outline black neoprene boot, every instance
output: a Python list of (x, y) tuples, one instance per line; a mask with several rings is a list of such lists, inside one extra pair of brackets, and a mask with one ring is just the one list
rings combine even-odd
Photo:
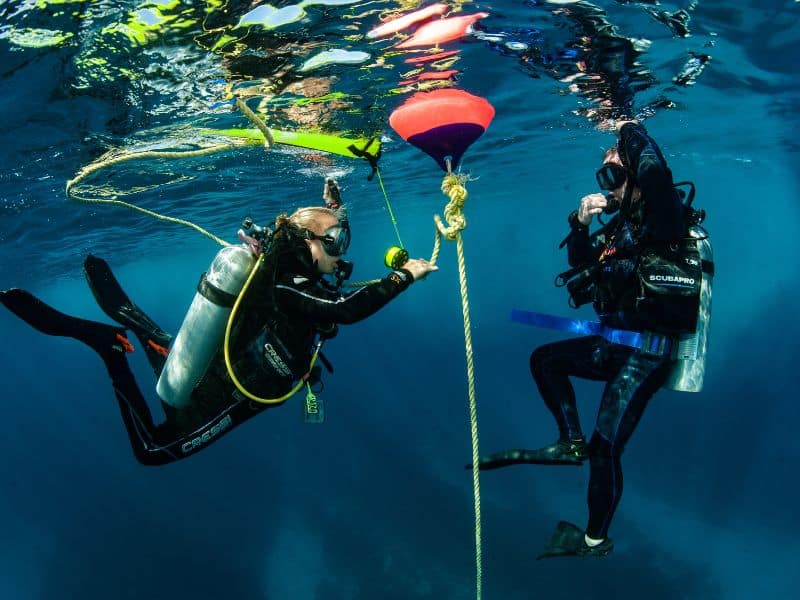
[(531, 462), (537, 464), (560, 464), (573, 465), (580, 464), (587, 459), (589, 455), (585, 439), (583, 437), (575, 439), (560, 439), (554, 443), (539, 449), (526, 451), (526, 458)]

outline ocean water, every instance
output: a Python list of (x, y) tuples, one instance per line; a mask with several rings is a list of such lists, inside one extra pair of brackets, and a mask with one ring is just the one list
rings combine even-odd
[[(483, 598), (739, 599), (793, 597), (798, 585), (800, 453), (794, 439), (798, 418), (798, 222), (800, 2), (547, 2), (502, 0), (494, 3), (448, 3), (453, 11), (489, 13), (475, 32), (441, 47), (459, 50), (454, 86), (489, 100), (497, 111), (491, 127), (466, 153), (461, 169), (470, 175), (464, 238), (473, 331), (481, 453), (550, 443), (557, 433), (527, 371), (530, 350), (563, 335), (510, 323), (512, 307), (591, 318), (590, 309), (571, 310), (552, 278), (565, 267), (565, 218), (585, 193), (595, 192), (594, 171), (614, 137), (593, 114), (640, 117), (662, 148), (677, 180), (694, 180), (715, 251), (714, 307), (705, 388), (699, 395), (662, 391), (653, 399), (625, 453), (625, 493), (611, 529), (615, 552), (604, 559), (534, 560), (559, 519), (585, 524), (588, 469), (522, 466), (481, 474)], [(103, 366), (92, 352), (72, 340), (44, 336), (0, 310), (0, 391), (5, 413), (0, 445), (0, 597), (17, 599), (220, 598), (317, 600), (475, 597), (473, 487), (465, 464), (471, 456), (461, 303), (454, 244), (444, 244), (436, 272), (366, 321), (344, 328), (326, 348), (336, 372), (325, 380), (326, 424), (304, 425), (298, 398), (247, 423), (194, 457), (159, 469), (140, 466), (133, 458)], [(105, 322), (80, 273), (88, 253), (105, 257), (132, 298), (166, 329), (177, 332), (197, 282), (219, 247), (195, 231), (112, 206), (76, 202), (65, 195), (66, 181), (107, 151), (196, 148), (203, 128), (245, 127), (250, 124), (226, 103), (226, 84), (248, 93), (276, 128), (383, 137), (381, 172), (404, 243), (413, 256), (431, 256), (434, 214), (442, 212), (441, 172), (432, 159), (402, 140), (388, 125), (388, 115), (406, 98), (414, 73), (390, 40), (363, 37), (387, 13), (413, 10), (418, 2), (322, 2), (285, 10), (267, 26), (233, 27), (257, 2), (52, 2), (0, 2), (0, 165), (0, 288), (23, 287), (64, 312)], [(89, 177), (79, 190), (84, 197), (119, 199), (197, 224), (231, 242), (246, 214), (264, 223), (280, 211), (319, 202), (324, 175), (337, 176), (350, 210), (356, 280), (383, 275), (382, 253), (397, 240), (382, 193), (362, 161), (293, 149), (250, 146), (195, 159), (144, 159), (110, 167)], [(591, 43), (598, 24), (638, 43), (630, 64), (623, 71)], [(300, 72), (303, 62), (323, 49), (368, 52), (369, 61)], [(584, 430), (591, 431), (601, 389), (596, 383), (576, 382)], [(130, 363), (159, 416), (152, 376), (139, 348)], [(689, 59), (710, 56), (691, 86), (674, 82)], [(681, 10), (690, 17), (685, 37), (656, 17)], [(586, 83), (594, 72), (622, 74), (608, 90)], [(312, 82), (333, 96), (310, 93)]]

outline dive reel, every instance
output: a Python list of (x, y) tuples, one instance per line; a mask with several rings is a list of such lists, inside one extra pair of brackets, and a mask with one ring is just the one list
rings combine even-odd
[(407, 250), (398, 246), (392, 246), (387, 251), (384, 257), (384, 263), (389, 269), (398, 270), (409, 260), (409, 254)]

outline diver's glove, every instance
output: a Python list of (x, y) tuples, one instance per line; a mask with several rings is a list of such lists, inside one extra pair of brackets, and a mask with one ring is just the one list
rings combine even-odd
[(326, 207), (332, 210), (338, 210), (342, 208), (341, 192), (338, 183), (335, 179), (328, 177), (325, 181), (323, 195), (323, 199), (326, 205)]

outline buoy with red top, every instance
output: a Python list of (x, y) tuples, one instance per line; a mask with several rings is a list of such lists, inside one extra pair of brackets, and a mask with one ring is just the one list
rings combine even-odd
[(402, 138), (431, 156), (445, 172), (449, 172), (457, 167), (466, 149), (484, 133), (493, 119), (495, 111), (491, 104), (485, 99), (457, 89), (441, 89), (428, 92), (419, 92), (410, 97), (390, 115), (389, 122), (391, 126)]

